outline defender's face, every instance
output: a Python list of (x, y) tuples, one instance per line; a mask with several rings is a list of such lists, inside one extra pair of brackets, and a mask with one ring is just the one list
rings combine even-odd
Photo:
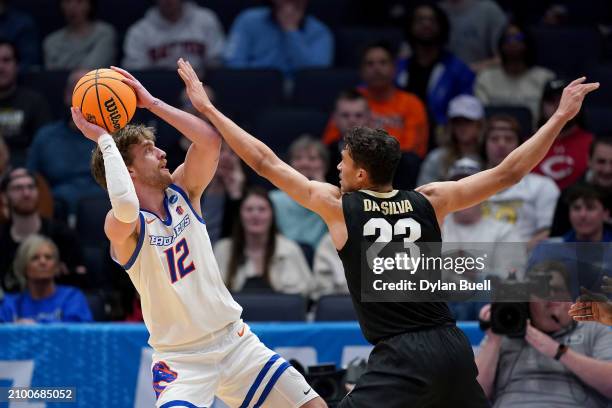
[(42, 244), (37, 250), (29, 261), (26, 267), (26, 275), (28, 280), (32, 280), (53, 279), (58, 269), (58, 262), (52, 247), (47, 244)]
[(339, 178), (341, 192), (345, 193), (359, 190), (361, 185), (364, 171), (356, 165), (354, 161), (350, 155), (348, 150), (344, 149), (341, 153), (342, 159), (336, 168), (340, 171)]
[(273, 212), (271, 207), (267, 200), (260, 196), (252, 194), (242, 204), (240, 211), (241, 220), (244, 227), (245, 233), (250, 234), (259, 235), (268, 233), (272, 222)]
[(133, 180), (144, 185), (157, 187), (163, 190), (167, 188), (172, 182), (172, 175), (167, 167), (166, 154), (164, 151), (156, 147), (152, 141), (148, 140), (143, 140), (138, 144), (131, 146), (130, 151), (134, 159), (131, 166), (129, 168), (131, 172)]

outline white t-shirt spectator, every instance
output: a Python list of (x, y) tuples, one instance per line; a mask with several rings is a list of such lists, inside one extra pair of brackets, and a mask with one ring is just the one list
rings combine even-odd
[(213, 65), (220, 60), (225, 44), (225, 36), (221, 25), (216, 15), (210, 10), (196, 5), (187, 1), (183, 6), (183, 15), (177, 22), (173, 23), (163, 18), (157, 7), (150, 8), (143, 18), (130, 27), (126, 35), (124, 46), (125, 55), (122, 65), (127, 69), (137, 69), (160, 68), (176, 69), (176, 62), (181, 57), (188, 60), (197, 69), (209, 65)]
[(528, 174), (517, 184), (489, 198), (483, 205), (484, 215), (489, 217), (515, 225), (522, 241), (527, 242), (537, 233), (545, 229), (549, 229), (552, 223), (556, 203), (560, 192), (554, 181), (546, 177), (535, 174)]

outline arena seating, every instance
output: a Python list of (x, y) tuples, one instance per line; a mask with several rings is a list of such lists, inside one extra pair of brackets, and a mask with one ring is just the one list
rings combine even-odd
[(242, 318), (246, 321), (252, 322), (259, 321), (304, 321), (306, 316), (306, 304), (305, 300), (301, 295), (297, 295), (265, 293), (260, 294), (242, 293), (236, 293), (232, 296), (243, 308)]
[(315, 315), (315, 321), (350, 321), (357, 320), (356, 312), (355, 312), (352, 301), (349, 295), (325, 295), (318, 300)]

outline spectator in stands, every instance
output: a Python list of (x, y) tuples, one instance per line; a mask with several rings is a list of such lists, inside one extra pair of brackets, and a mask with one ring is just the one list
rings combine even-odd
[[(398, 89), (395, 85), (395, 58), (393, 50), (387, 45), (383, 43), (373, 43), (366, 47), (363, 54), (361, 64), (361, 77), (366, 86), (359, 89), (368, 101), (371, 113), (370, 126), (374, 128), (383, 128), (392, 136), (398, 139), (402, 152), (411, 152), (423, 158), (427, 152), (428, 142), (428, 126), (426, 110), (424, 105), (417, 96)], [(324, 143), (328, 145), (340, 140), (341, 135), (339, 130), (331, 120), (324, 133)]]
[[(310, 246), (314, 252), (321, 239), (327, 232), (327, 226), (319, 215), (303, 207), (297, 203), (283, 191), (277, 189), (270, 192), (270, 198), (274, 206), (276, 221), (279, 231), (287, 238)], [(293, 142), (289, 148), (289, 164), (296, 170), (310, 180), (325, 182), (325, 178), (329, 165), (329, 158), (327, 149), (321, 142), (305, 134)]]
[(450, 100), (448, 114), (449, 122), (446, 127), (448, 135), (448, 139), (446, 145), (435, 149), (428, 154), (421, 167), (417, 182), (418, 186), (446, 179), (448, 170), (455, 161), (462, 157), (470, 157), (478, 162), (482, 161), (480, 156), (484, 126), (484, 110), (482, 105), (476, 97), (469, 95), (460, 95)]
[(315, 252), (313, 268), (314, 278), (314, 289), (311, 297), (316, 300), (325, 295), (338, 294), (348, 294), (349, 292), (344, 270), (343, 265), (339, 257), (330, 235), (328, 232), (321, 240)]
[[(609, 380), (612, 375), (612, 332), (605, 326), (598, 323), (574, 323), (568, 313), (571, 303), (569, 293), (569, 275), (564, 265), (557, 262), (541, 263), (538, 269), (552, 274), (550, 285), (552, 298), (557, 300), (541, 299), (534, 296), (529, 304), (530, 317), (524, 338), (515, 338), (498, 335), (488, 329), (476, 359), (479, 374), (478, 380), (486, 394), (496, 407), (532, 407), (539, 406), (605, 408), (612, 397), (612, 388)], [(481, 312), (481, 320), (490, 321), (490, 309), (487, 304)]]
[[(516, 225), (518, 231), (523, 242), (527, 242), (531, 249), (539, 241), (548, 238), (555, 204), (559, 196), (559, 189), (553, 181), (546, 177), (530, 173), (513, 186), (489, 198), (484, 204), (484, 212), (486, 216)], [(489, 118), (484, 143), (485, 160), (488, 168), (496, 166), (516, 148), (522, 143), (519, 123), (512, 116), (497, 115)]]
[(207, 232), (213, 245), (221, 239), (229, 237), (232, 233), (235, 224), (240, 212), (239, 208), (243, 197), (246, 178), (242, 163), (236, 154), (229, 147), (226, 143), (222, 143), (217, 170), (213, 178), (207, 187), (202, 199), (201, 206), (206, 217)]
[(44, 62), (45, 68), (49, 70), (60, 69), (71, 69), (82, 68), (92, 69), (109, 66), (115, 63), (116, 53), (116, 35), (115, 30), (110, 24), (94, 19), (94, 15), (96, 8), (96, 0), (60, 0), (60, 7), (66, 22), (66, 26), (48, 35), (43, 42)]
[(5, 41), (14, 44), (15, 54), (19, 55), (19, 59), (20, 69), (25, 70), (40, 63), (40, 50), (37, 27), (34, 21), (29, 15), (15, 9), (9, 5), (10, 0), (0, 0), (0, 36), (3, 40), (0, 41), (0, 45)]
[[(30, 148), (27, 160), (27, 167), (31, 172), (41, 174), (51, 186), (56, 207), (65, 208), (69, 214), (75, 214), (79, 200), (84, 197), (100, 194), (104, 192), (91, 176), (90, 163), (91, 153), (95, 147), (95, 143), (83, 137), (76, 127), (71, 119), (67, 118), (42, 127), (37, 132)], [(72, 92), (77, 82), (87, 71), (83, 70), (76, 70), (69, 75), (65, 89), (64, 102), (68, 110), (71, 105)], [(72, 158), (69, 160), (57, 160), (68, 157)]]
[(0, 133), (4, 138), (11, 152), (11, 158), (14, 165), (20, 165), (25, 162), (26, 150), (29, 145), (36, 130), (51, 119), (51, 113), (46, 100), (38, 92), (25, 88), (17, 83), (19, 56), (14, 44), (5, 40), (0, 40)]
[(86, 269), (83, 265), (81, 248), (75, 233), (64, 224), (58, 221), (42, 217), (38, 211), (39, 191), (33, 174), (22, 168), (12, 170), (0, 185), (0, 191), (6, 198), (10, 214), (9, 222), (0, 227), (0, 282), (8, 290), (16, 290), (15, 276), (12, 266), (16, 251), (20, 243), (33, 234), (40, 234), (50, 238), (59, 248), (60, 259), (58, 283), (74, 285), (83, 288), (88, 286)]
[(230, 31), (228, 45), (225, 55), (226, 65), (232, 68), (269, 68), (278, 69), (290, 77), (295, 70), (303, 68), (328, 67), (332, 64), (334, 43), (333, 37), (329, 29), (315, 17), (306, 13), (308, 0), (270, 0), (270, 7), (258, 7), (247, 9), (237, 16)]
[(326, 180), (335, 185), (339, 185), (339, 173), (336, 166), (341, 160), (341, 153), (344, 147), (343, 138), (349, 130), (355, 127), (366, 126), (370, 123), (371, 117), (368, 102), (361, 93), (354, 89), (350, 89), (341, 92), (336, 99), (335, 109), (332, 115), (332, 120), (340, 135), (338, 139), (328, 145), (329, 161), (328, 171), (326, 176)]
[(4, 302), (0, 307), (0, 321), (20, 323), (88, 322), (92, 320), (92, 316), (85, 297), (79, 289), (70, 286), (56, 285), (55, 278), (60, 269), (59, 255), (57, 246), (48, 238), (34, 234), (28, 237), (18, 248), (14, 263), (14, 271), (23, 292), (11, 295), (7, 294)]
[[(580, 125), (580, 117), (578, 116), (566, 124), (544, 158), (533, 172), (547, 176), (554, 180), (560, 189), (564, 189), (579, 180), (588, 169), (589, 149), (594, 138), (593, 134), (583, 129)], [(554, 113), (558, 106), (563, 89), (568, 83), (563, 80), (552, 80), (546, 84), (541, 102), (541, 124), (545, 123)]]
[(432, 2), (425, 2), (414, 7), (408, 16), (405, 28), (405, 35), (410, 48), (410, 55), (399, 59), (398, 63), (397, 82), (400, 87), (418, 96), (427, 106), (431, 120), (438, 125), (446, 125), (448, 105), (451, 99), (461, 94), (472, 94), (475, 76), (466, 64), (445, 48), (449, 38), (449, 21), (444, 11), (436, 4)]
[(600, 188), (581, 184), (569, 187), (567, 195), (567, 202), (569, 205), (569, 217), (571, 228), (563, 237), (563, 241), (568, 242), (612, 242), (612, 230), (605, 228), (605, 221), (609, 219), (610, 214), (609, 210), (605, 205), (605, 198), (606, 192)]
[(312, 275), (300, 247), (294, 242), (277, 232), (272, 204), (266, 191), (254, 188), (246, 192), (240, 208), (240, 222), (235, 223), (234, 233), (231, 239), (223, 239), (216, 244), (214, 250), (219, 267), (228, 287), (233, 291), (270, 291), (299, 294), (308, 296), (312, 289)]
[(475, 95), (487, 106), (511, 105), (516, 106), (524, 106), (530, 109), (534, 126), (538, 121), (540, 114), (540, 103), (545, 85), (556, 76), (553, 72), (543, 67), (535, 66), (535, 49), (530, 33), (516, 24), (509, 24), (505, 29), (500, 39), (498, 48), (501, 61), (501, 65), (487, 68), (479, 72), (475, 86)]
[[(8, 148), (1, 135), (0, 138), (0, 183), (7, 174), (10, 168), (10, 153)], [(9, 213), (7, 204), (3, 194), (0, 194), (0, 224), (4, 224), (9, 218)]]
[(220, 61), (225, 45), (225, 37), (222, 26), (214, 12), (189, 1), (177, 0), (156, 0), (157, 5), (148, 10), (143, 18), (130, 27), (126, 35), (124, 46), (124, 58), (122, 64), (124, 68), (133, 70), (158, 68), (175, 69), (177, 59), (181, 57), (189, 61), (196, 68), (218, 65)]
[[(481, 281), (486, 277), (497, 276), (505, 279), (512, 270), (521, 270), (524, 265), (520, 262), (527, 257), (522, 248), (512, 245), (504, 245), (499, 243), (513, 243), (521, 241), (518, 233), (513, 225), (489, 218), (483, 218), (482, 205), (478, 204), (472, 207), (453, 213), (446, 217), (442, 226), (443, 251), (447, 252), (460, 251), (468, 251), (473, 257), (482, 256), (485, 260), (485, 269), (481, 271), (474, 271), (469, 278)], [(448, 172), (448, 180), (455, 181), (475, 174), (481, 171), (481, 166), (479, 162), (465, 156), (453, 163)], [(448, 302), (456, 320), (477, 320), (480, 308), (485, 304), (474, 299), (462, 301)]]
[[(608, 192), (604, 198), (604, 205), (607, 210), (612, 211), (612, 172), (612, 137), (602, 137), (594, 140), (589, 149), (589, 171), (575, 184), (582, 184), (597, 187)], [(557, 236), (564, 235), (571, 227), (569, 217), (568, 193), (569, 189), (564, 189), (561, 194), (557, 202), (551, 232), (551, 236)]]
[(507, 21), (505, 14), (495, 1), (465, 0), (444, 0), (439, 4), (446, 12), (450, 21), (450, 35), (449, 50), (462, 60), (469, 64), (472, 70), (476, 72), (498, 63), (497, 45)]

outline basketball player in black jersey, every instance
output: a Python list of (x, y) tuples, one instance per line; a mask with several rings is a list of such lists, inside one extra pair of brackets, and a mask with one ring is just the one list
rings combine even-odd
[[(565, 89), (556, 113), (537, 133), (513, 152), (499, 166), (460, 180), (428, 184), (413, 191), (395, 191), (391, 183), (400, 155), (399, 143), (383, 130), (356, 127), (345, 139), (345, 147), (340, 165), (340, 187), (309, 180), (282, 161), (264, 144), (240, 128), (212, 105), (194, 71), (188, 63), (179, 59), (179, 73), (186, 85), (187, 92), (195, 108), (207, 117), (222, 135), (230, 147), (255, 171), (291, 196), (296, 202), (320, 215), (326, 223), (344, 266), (346, 277), (361, 328), (367, 340), (375, 345), (369, 359), (366, 372), (362, 375), (353, 391), (341, 402), (340, 407), (386, 408), (429, 407), (452, 408), (490, 406), (476, 379), (477, 372), (471, 347), (467, 338), (457, 327), (445, 302), (361, 302), (361, 273), (365, 258), (362, 243), (371, 242), (383, 235), (401, 243), (405, 237), (416, 242), (441, 242), (440, 226), (446, 214), (478, 204), (492, 195), (515, 184), (540, 162), (565, 124), (576, 115), (586, 94), (598, 88), (598, 83), (584, 83), (585, 78), (576, 79)], [(396, 211), (377, 211), (392, 205)]]

